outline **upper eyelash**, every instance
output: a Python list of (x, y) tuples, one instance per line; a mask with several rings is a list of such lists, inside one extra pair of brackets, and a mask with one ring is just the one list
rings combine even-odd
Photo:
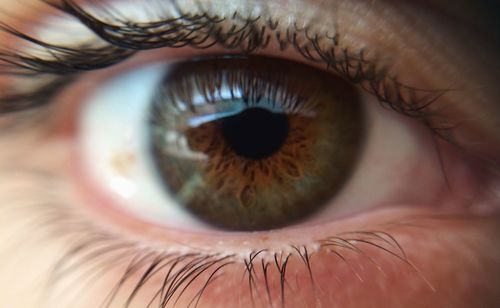
[(0, 113), (16, 112), (46, 105), (61, 89), (70, 84), (76, 79), (76, 75), (81, 72), (102, 69), (124, 61), (133, 55), (136, 51), (123, 49), (115, 46), (106, 46), (94, 48), (84, 47), (76, 49), (53, 45), (34, 38), (15, 29), (0, 21), (0, 30), (8, 33), (45, 49), (54, 57), (50, 60), (20, 52), (4, 50), (0, 50), (0, 61), (3, 65), (0, 69), (0, 75), (8, 75), (20, 78), (37, 78), (46, 82), (30, 91), (9, 91), (5, 88), (0, 98)]
[(424, 120), (430, 116), (427, 107), (442, 96), (448, 90), (426, 90), (413, 88), (400, 83), (397, 78), (388, 76), (385, 67), (378, 67), (375, 61), (368, 61), (364, 56), (364, 49), (353, 54), (345, 48), (339, 48), (339, 35), (311, 33), (307, 27), (300, 28), (295, 24), (283, 31), (279, 29), (279, 22), (269, 19), (264, 21), (259, 17), (243, 17), (236, 11), (230, 19), (211, 15), (207, 12), (195, 15), (183, 12), (177, 17), (164, 19), (156, 22), (138, 23), (113, 16), (112, 11), (107, 12), (110, 22), (104, 21), (86, 11), (71, 0), (62, 0), (57, 3), (45, 1), (50, 5), (61, 11), (78, 19), (109, 45), (96, 47), (69, 48), (64, 46), (52, 45), (20, 32), (0, 22), (0, 29), (22, 39), (44, 48), (54, 57), (50, 60), (14, 52), (0, 51), (0, 61), (6, 64), (0, 73), (4, 74), (29, 76), (35, 78), (47, 75), (56, 76), (51, 83), (27, 92), (10, 93), (0, 98), (0, 113), (20, 111), (49, 104), (52, 96), (69, 83), (68, 76), (73, 76), (82, 72), (105, 68), (124, 61), (140, 50), (155, 49), (164, 47), (177, 48), (188, 46), (205, 50), (217, 44), (229, 50), (239, 49), (244, 53), (249, 54), (265, 48), (274, 40), (279, 46), (281, 51), (291, 47), (307, 61), (326, 65), (327, 70), (332, 71), (351, 82), (358, 84), (377, 97), (381, 103), (402, 114)]

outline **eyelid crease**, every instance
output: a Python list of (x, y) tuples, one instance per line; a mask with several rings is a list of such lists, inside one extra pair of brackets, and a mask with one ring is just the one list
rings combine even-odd
[[(105, 13), (110, 15), (105, 19), (94, 16), (71, 0), (45, 1), (50, 5), (79, 20), (97, 35), (94, 47), (90, 44), (72, 48), (48, 44), (15, 30), (4, 24), (0, 24), (0, 29), (24, 40), (44, 48), (52, 59), (6, 52), (0, 53), (0, 61), (5, 62), (8, 68), (1, 73), (9, 74), (26, 75), (37, 79), (48, 74), (56, 75), (61, 79), (84, 72), (108, 67), (124, 61), (140, 50), (163, 48), (178, 48), (188, 46), (199, 49), (206, 49), (217, 45), (229, 50), (240, 50), (247, 55), (267, 48), (275, 43), (281, 52), (291, 48), (305, 60), (314, 64), (325, 64), (327, 71), (331, 71), (352, 82), (360, 85), (369, 92), (375, 95), (381, 103), (400, 113), (421, 119), (426, 119), (428, 115), (425, 111), (429, 105), (442, 96), (448, 90), (427, 90), (413, 88), (399, 83), (396, 77), (389, 77), (385, 66), (380, 66), (374, 61), (367, 60), (363, 49), (354, 53), (340, 46), (338, 33), (310, 33), (311, 27), (300, 27), (296, 23), (284, 30), (280, 29), (279, 21), (269, 19), (265, 21), (260, 17), (245, 17), (234, 11), (232, 18), (222, 18), (208, 13), (194, 14), (179, 12), (180, 16), (169, 18), (154, 22), (135, 22), (114, 16), (111, 11)], [(0, 114), (42, 106), (50, 102), (47, 87), (26, 93), (18, 93), (0, 98)], [(56, 93), (66, 85), (62, 82), (54, 82), (59, 85), (51, 92)], [(30, 98), (39, 96), (43, 95), (47, 99), (30, 102)], [(103, 46), (103, 40), (109, 44)], [(15, 103), (22, 100), (22, 104)]]

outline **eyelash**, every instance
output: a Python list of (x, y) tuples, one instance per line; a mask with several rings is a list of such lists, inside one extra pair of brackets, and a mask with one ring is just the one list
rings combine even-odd
[[(267, 47), (274, 38), (282, 52), (291, 47), (306, 60), (312, 63), (326, 65), (326, 70), (334, 72), (352, 83), (359, 84), (370, 93), (376, 96), (379, 102), (399, 113), (420, 119), (429, 124), (427, 119), (430, 115), (426, 110), (430, 105), (441, 97), (448, 90), (428, 90), (412, 88), (398, 82), (396, 77), (388, 77), (386, 68), (377, 66), (376, 61), (369, 61), (365, 58), (363, 49), (356, 53), (352, 53), (346, 48), (339, 49), (339, 33), (332, 35), (326, 34), (309, 33), (308, 27), (299, 28), (296, 24), (286, 29), (285, 33), (279, 30), (279, 22), (271, 20), (262, 21), (261, 17), (246, 18), (235, 12), (231, 19), (231, 23), (225, 33), (222, 26), (228, 19), (210, 16), (208, 12), (196, 15), (180, 12), (180, 17), (172, 18), (165, 18), (160, 22), (142, 23), (126, 22), (112, 16), (112, 12), (107, 13), (114, 23), (108, 23), (98, 19), (70, 0), (63, 0), (60, 4), (48, 3), (53, 7), (79, 20), (109, 45), (96, 48), (70, 48), (48, 44), (20, 32), (5, 24), (0, 23), (0, 29), (24, 40), (44, 48), (53, 55), (53, 60), (45, 60), (33, 56), (6, 52), (0, 53), (0, 60), (6, 63), (8, 67), (1, 72), (5, 74), (30, 76), (34, 78), (48, 75), (57, 76), (51, 81), (42, 87), (26, 93), (12, 93), (0, 98), (0, 113), (14, 112), (43, 106), (50, 103), (52, 97), (65, 87), (70, 84), (78, 73), (100, 69), (115, 65), (133, 56), (137, 51), (162, 48), (179, 48), (188, 46), (199, 49), (207, 49), (217, 44), (228, 50), (240, 49), (243, 54), (250, 54)], [(326, 40), (328, 47), (321, 47)]]
[[(74, 243), (58, 261), (54, 267), (49, 280), (50, 291), (57, 289), (58, 284), (64, 285), (65, 278), (70, 279), (72, 271), (83, 270), (84, 276), (76, 277), (82, 281), (92, 278), (121, 265), (126, 264), (125, 268), (115, 284), (106, 295), (100, 307), (110, 307), (116, 299), (120, 291), (126, 284), (135, 279), (123, 305), (126, 308), (130, 307), (143, 288), (148, 288), (148, 282), (159, 277), (162, 283), (149, 300), (148, 308), (158, 301), (158, 307), (164, 308), (179, 301), (189, 287), (202, 279), (202, 286), (190, 300), (189, 306), (197, 307), (205, 289), (219, 277), (224, 275), (224, 269), (233, 265), (240, 266), (242, 275), (242, 284), (246, 280), (253, 303), (259, 296), (259, 292), (265, 291), (265, 300), (271, 308), (276, 306), (276, 302), (280, 302), (280, 307), (286, 307), (286, 300), (288, 280), (287, 264), (294, 258), (300, 261), (303, 270), (308, 273), (310, 286), (315, 289), (315, 273), (312, 268), (311, 263), (317, 251), (325, 251), (338, 261), (346, 265), (353, 276), (364, 282), (356, 268), (356, 264), (351, 262), (352, 254), (362, 258), (370, 265), (378, 269), (385, 276), (384, 268), (370, 255), (369, 248), (374, 248), (384, 252), (389, 257), (407, 266), (410, 272), (420, 278), (430, 290), (434, 292), (434, 287), (408, 259), (404, 250), (395, 238), (385, 231), (375, 229), (342, 233), (314, 242), (319, 248), (309, 250), (307, 246), (290, 245), (288, 249), (275, 252), (264, 250), (252, 251), (245, 257), (229, 254), (199, 252), (183, 253), (172, 253), (164, 249), (146, 248), (139, 243), (125, 240), (116, 235), (105, 232), (95, 232), (81, 239), (81, 233), (100, 228), (76, 217), (62, 209), (57, 217), (59, 221), (63, 218), (67, 224), (52, 224), (54, 217), (50, 212), (44, 225), (50, 226), (52, 233), (59, 237), (63, 234), (68, 243)], [(272, 295), (270, 282), (272, 275), (277, 275), (279, 282), (278, 299)], [(397, 227), (424, 227), (415, 222), (418, 217), (413, 217), (411, 221), (399, 222)], [(291, 278), (295, 277), (300, 270), (295, 268)], [(426, 219), (438, 219), (431, 217), (419, 217)], [(264, 285), (258, 285), (262, 280)], [(206, 281), (203, 274), (207, 274)]]
[[(351, 82), (359, 84), (377, 97), (381, 103), (400, 113), (422, 119), (427, 117), (425, 109), (446, 91), (441, 90), (431, 91), (416, 89), (400, 84), (395, 77), (388, 77), (384, 69), (365, 59), (363, 49), (354, 55), (346, 49), (339, 50), (338, 35), (309, 35), (306, 28), (300, 29), (295, 25), (284, 34), (278, 30), (278, 23), (271, 20), (264, 22), (258, 18), (250, 19), (234, 14), (234, 28), (241, 22), (244, 26), (225, 33), (216, 26), (224, 21), (207, 14), (196, 16), (184, 14), (179, 18), (165, 20), (157, 25), (160, 30), (169, 25), (177, 28), (171, 35), (175, 39), (165, 40), (159, 33), (151, 32), (150, 25), (129, 23), (121, 29), (125, 34), (88, 14), (71, 1), (63, 1), (61, 6), (53, 6), (77, 18), (111, 45), (98, 48), (66, 48), (45, 43), (22, 33), (4, 24), (0, 24), (0, 29), (22, 39), (44, 48), (54, 56), (53, 60), (44, 60), (35, 56), (3, 51), (0, 55), (0, 60), (8, 65), (1, 70), (4, 74), (34, 78), (53, 77), (43, 86), (29, 92), (10, 93), (0, 98), (0, 113), (8, 113), (41, 107), (50, 103), (53, 96), (73, 81), (79, 73), (109, 67), (132, 57), (138, 50), (153, 49), (162, 47), (177, 48), (188, 46), (203, 49), (219, 44), (229, 50), (240, 49), (244, 53), (253, 53), (268, 46), (272, 38), (278, 41), (281, 52), (291, 47), (309, 62), (325, 64), (328, 71), (333, 71)], [(174, 272), (172, 276), (165, 275), (164, 284), (155, 295), (160, 296), (161, 308), (177, 300), (190, 285), (203, 272), (212, 270), (204, 286), (205, 288), (224, 267), (234, 264), (239, 258), (252, 293), (256, 286), (255, 277), (260, 274), (266, 282), (267, 301), (273, 302), (269, 290), (268, 277), (274, 269), (280, 278), (280, 303), (285, 306), (286, 269), (289, 257), (297, 257), (302, 261), (314, 284), (310, 262), (314, 252), (308, 251), (307, 247), (290, 246), (290, 252), (271, 253), (272, 257), (268, 262), (261, 258), (255, 263), (259, 256), (267, 251), (254, 251), (244, 258), (231, 255), (224, 256), (201, 253), (191, 254), (170, 254), (161, 250), (144, 249), (139, 245), (121, 238), (104, 233), (81, 241), (64, 255), (57, 264), (51, 276), (54, 284), (73, 270), (88, 263), (92, 263), (90, 276), (112, 266), (104, 262), (117, 251), (122, 259), (132, 256), (132, 261), (103, 304), (104, 308), (110, 306), (120, 289), (135, 272), (144, 273), (131, 292), (127, 302), (127, 307), (147, 281), (155, 275), (162, 275), (161, 269), (168, 268)], [(364, 256), (363, 244), (378, 248), (406, 264), (418, 274), (417, 270), (408, 261), (403, 250), (396, 240), (386, 232), (373, 230), (341, 234), (316, 242), (321, 247), (351, 267), (344, 254), (344, 249)], [(204, 38), (177, 36), (195, 25), (209, 30)], [(75, 228), (73, 220), (66, 227), (78, 235), (80, 228)], [(153, 45), (136, 38), (158, 39)], [(176, 261), (188, 262), (174, 271)], [(194, 307), (203, 292), (203, 288), (193, 300)], [(320, 47), (325, 40), (330, 42), (328, 49)], [(370, 263), (377, 264), (366, 255)], [(353, 267), (353, 274), (357, 275)]]

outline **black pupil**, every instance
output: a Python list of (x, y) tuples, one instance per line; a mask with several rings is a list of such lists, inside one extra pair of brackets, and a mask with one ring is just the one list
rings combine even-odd
[(287, 115), (280, 113), (275, 113), (262, 108), (249, 108), (239, 114), (222, 119), (222, 131), (227, 143), (235, 153), (248, 159), (252, 159), (257, 160), (269, 157), (278, 151), (284, 143), (289, 131), (289, 125)]

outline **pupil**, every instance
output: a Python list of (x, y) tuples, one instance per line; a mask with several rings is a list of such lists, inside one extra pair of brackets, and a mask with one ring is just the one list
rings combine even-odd
[(262, 108), (249, 108), (239, 114), (222, 119), (222, 131), (227, 143), (235, 153), (245, 158), (257, 160), (269, 157), (278, 151), (282, 146), (289, 132), (289, 125), (287, 116), (284, 114), (272, 112)]

